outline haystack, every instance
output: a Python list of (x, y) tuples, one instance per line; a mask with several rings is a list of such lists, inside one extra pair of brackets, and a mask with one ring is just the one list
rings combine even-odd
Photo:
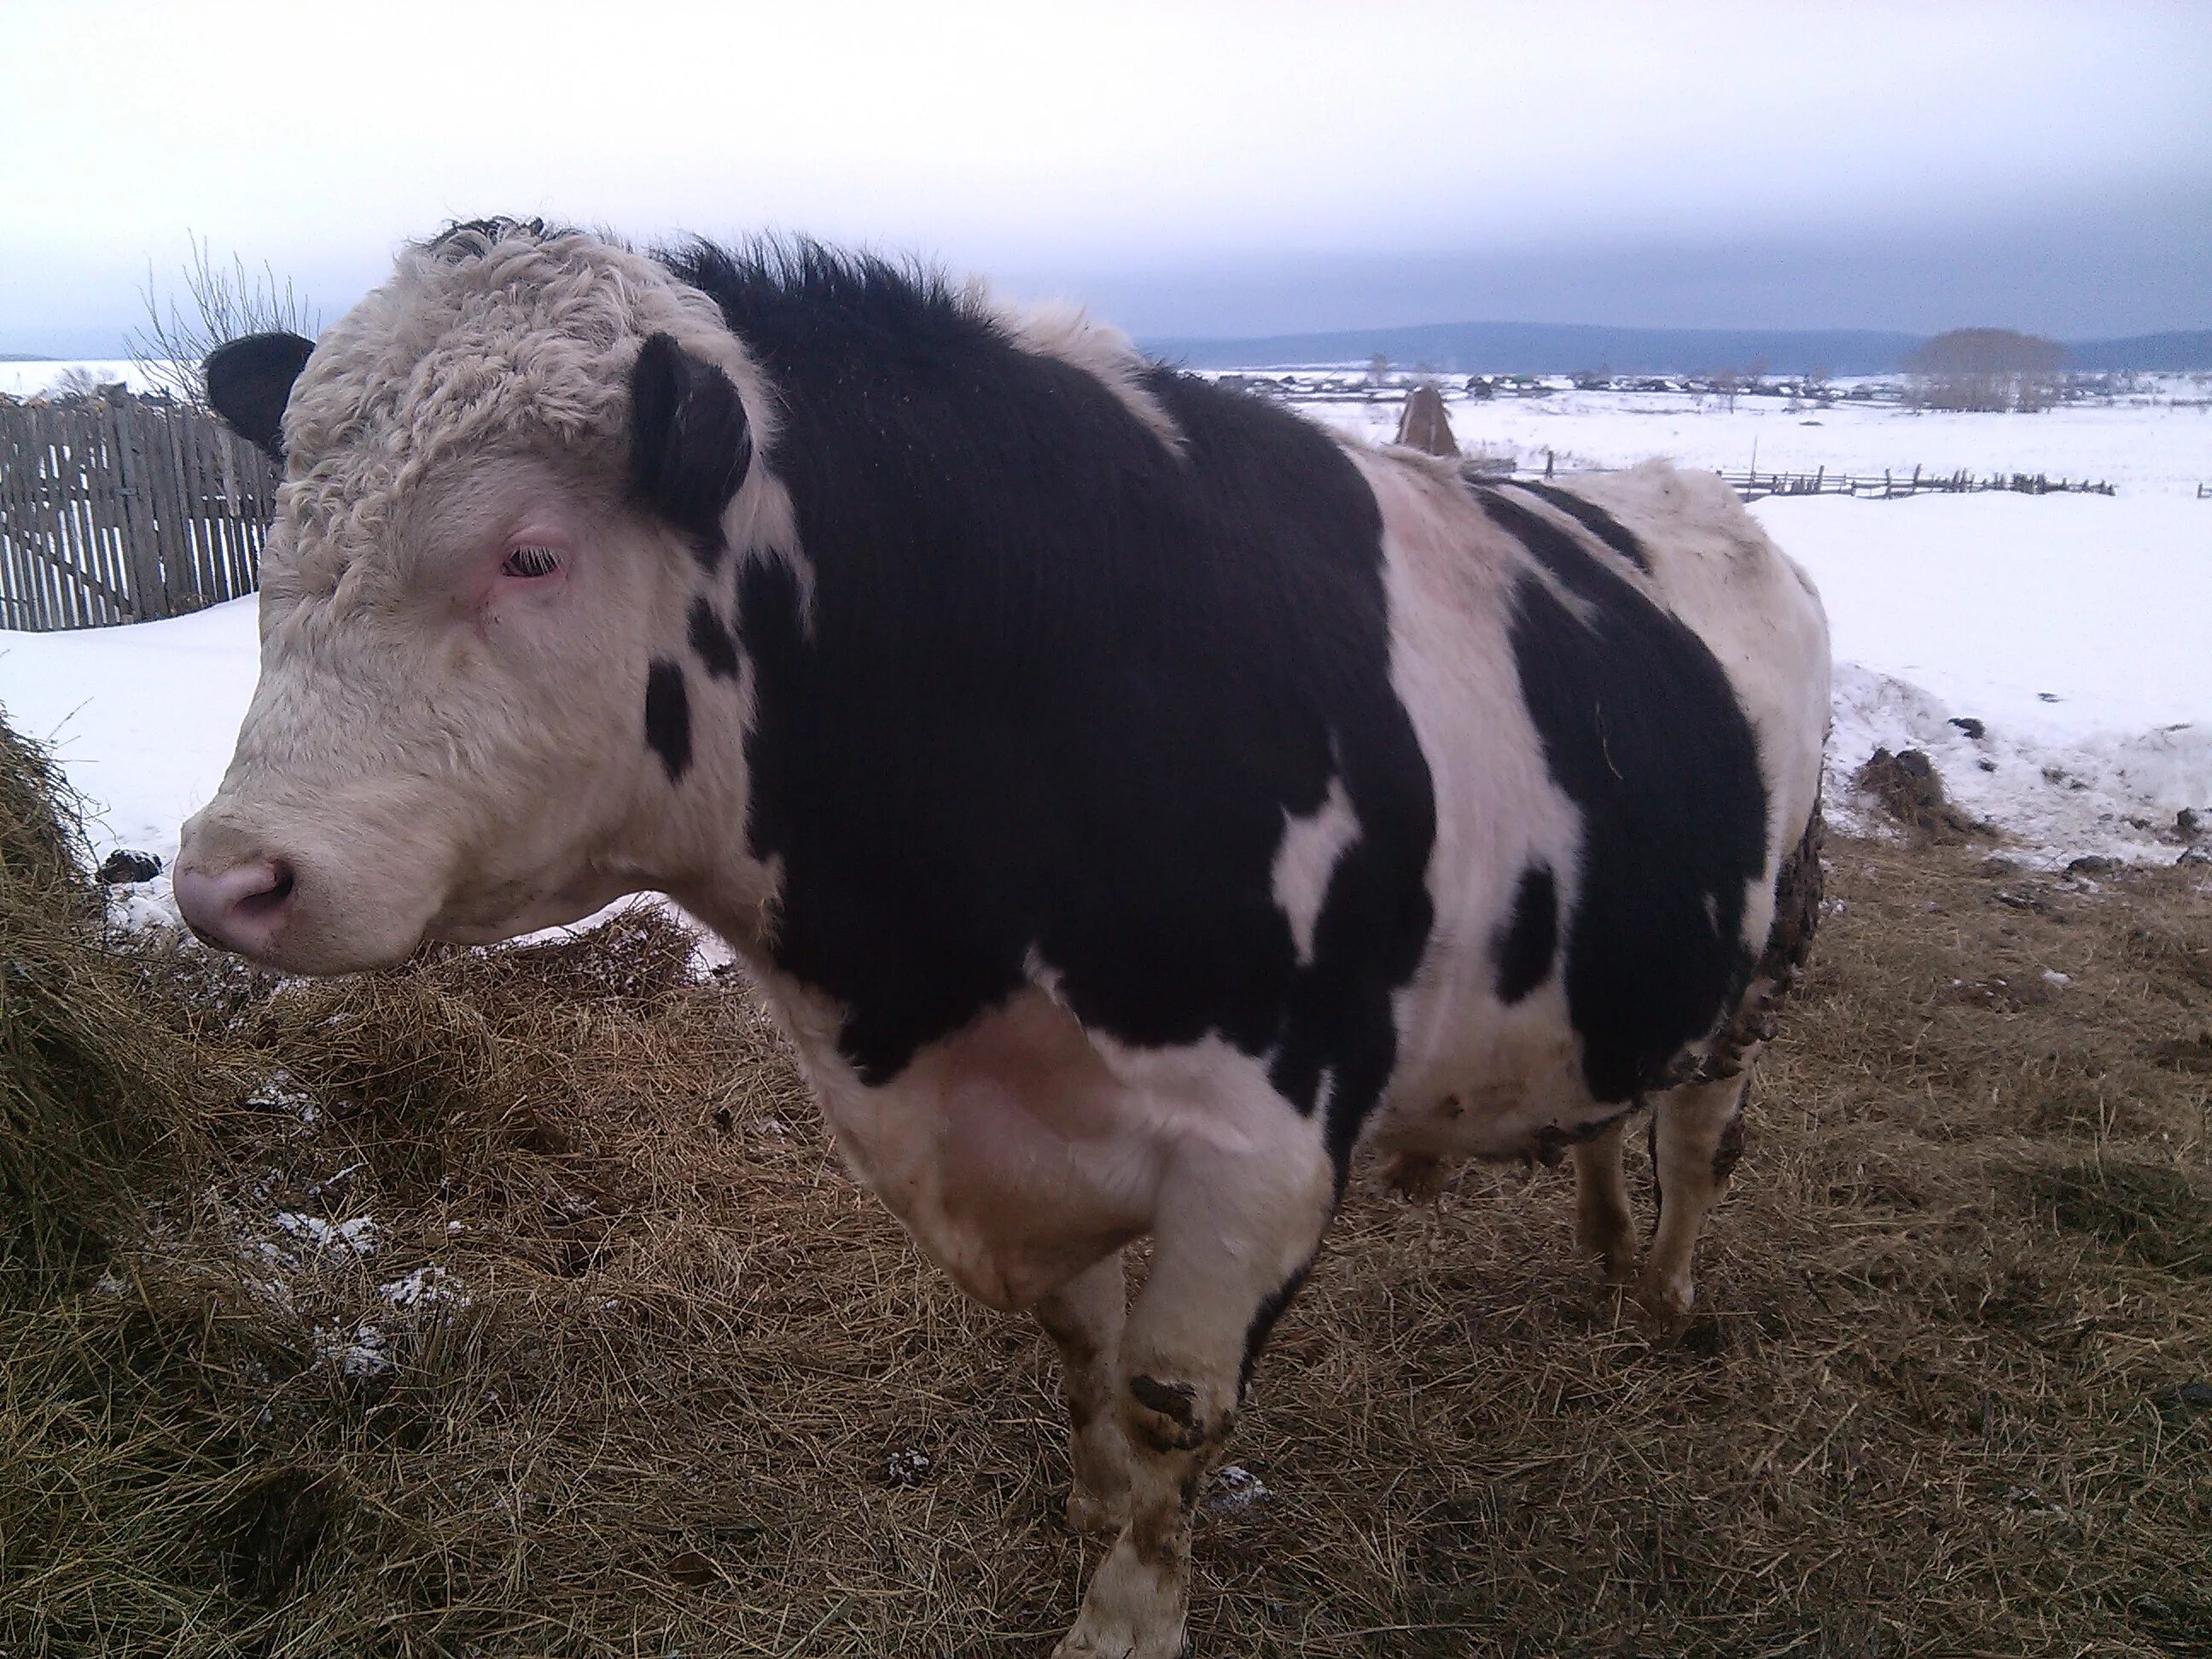
[(81, 805), (44, 751), (0, 722), (0, 1261), (12, 1269), (59, 1270), (96, 1254), (103, 1213), (120, 1200), (130, 1170), (161, 1152), (187, 1126), (201, 1082), (178, 1035), (149, 1013), (137, 965), (106, 936), (102, 897), (87, 876)]
[(1395, 442), (1435, 455), (1455, 459), (1460, 453), (1439, 390), (1433, 385), (1425, 382), (1414, 386), (1407, 398)]

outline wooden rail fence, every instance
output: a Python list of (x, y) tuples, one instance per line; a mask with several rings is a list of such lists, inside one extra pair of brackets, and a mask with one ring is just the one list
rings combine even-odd
[(179, 615), (255, 591), (260, 550), (279, 475), (267, 458), (208, 416), (163, 401), (113, 396), (40, 404), (0, 404), (0, 628), (36, 631), (99, 626)]
[(1885, 499), (1908, 497), (1923, 492), (1954, 493), (2008, 491), (2032, 495), (2074, 494), (2115, 495), (2114, 486), (2108, 483), (2063, 478), (2052, 480), (2044, 474), (1994, 474), (1984, 478), (1964, 470), (1948, 474), (1926, 474), (1917, 465), (1909, 475), (1885, 471), (1881, 476), (1830, 474), (1822, 469), (1812, 473), (1723, 471), (1721, 476), (1747, 501), (1766, 496), (1833, 494)]

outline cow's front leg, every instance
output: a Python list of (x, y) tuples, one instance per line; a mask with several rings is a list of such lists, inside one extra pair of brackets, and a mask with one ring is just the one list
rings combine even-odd
[(1079, 1533), (1109, 1540), (1117, 1537), (1128, 1521), (1128, 1449), (1119, 1407), (1120, 1352), (1125, 1323), (1127, 1296), (1122, 1253), (1118, 1249), (1037, 1304), (1035, 1316), (1058, 1350), (1071, 1428), (1072, 1486), (1066, 1505), (1067, 1524)]
[[(1191, 1528), (1200, 1484), (1231, 1431), (1252, 1359), (1312, 1260), (1331, 1206), (1333, 1185), (1318, 1133), (1279, 1136), (1273, 1144), (1200, 1161), (1172, 1178), (1157, 1226), (1151, 1275), (1131, 1311), (1123, 1344), (1121, 1413), (1130, 1456), (1128, 1522), (1092, 1577), (1078, 1622), (1055, 1650), (1054, 1659), (1170, 1659), (1182, 1652), (1188, 1598)], [(1284, 1103), (1285, 1127), (1314, 1128)]]

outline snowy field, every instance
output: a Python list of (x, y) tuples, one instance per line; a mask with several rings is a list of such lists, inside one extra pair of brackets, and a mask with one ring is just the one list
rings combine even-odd
[[(2180, 848), (2170, 830), (2181, 808), (2212, 813), (2212, 501), (2194, 499), (2196, 478), (2212, 476), (2212, 416), (2184, 401), (2070, 409), (2033, 416), (1919, 415), (1840, 404), (1812, 416), (1740, 405), (1733, 415), (1674, 394), (1558, 393), (1549, 399), (1450, 404), (1462, 445), (1510, 445), (1525, 459), (1551, 448), (1561, 465), (1626, 465), (1658, 453), (1698, 466), (1744, 465), (1756, 441), (1760, 467), (2022, 471), (2110, 478), (2120, 493), (2107, 496), (1930, 495), (1888, 501), (1827, 497), (1767, 499), (1752, 510), (1819, 582), (1832, 620), (1837, 665), (1831, 812), (1847, 827), (1875, 828), (1855, 812), (1843, 782), (1879, 744), (1925, 750), (1955, 801), (2014, 837), (2013, 855), (2052, 867), (2084, 854), (2172, 862)], [(173, 855), (179, 823), (217, 787), (256, 676), (254, 609), (249, 599), (172, 622), (64, 635), (0, 634), (0, 705), (19, 732), (49, 743), (96, 811), (94, 845)], [(1390, 431), (1396, 405), (1331, 403), (1310, 411), (1358, 432)], [(168, 905), (165, 878), (135, 895), (137, 908), (158, 915)]]
[[(1447, 410), (1462, 452), (1510, 453), (1522, 466), (1542, 470), (1548, 452), (1561, 470), (1623, 466), (1656, 455), (1709, 470), (1807, 472), (1909, 475), (1917, 465), (1927, 475), (2021, 473), (2112, 483), (2124, 495), (2176, 494), (2192, 499), (2197, 483), (2212, 484), (2212, 376), (2146, 376), (2142, 393), (2106, 403), (2076, 403), (2033, 414), (2003, 415), (1911, 410), (1895, 404), (1838, 400), (1826, 407), (1788, 398), (1741, 396), (1731, 411), (1713, 397), (1690, 393), (1554, 391), (1544, 396), (1472, 399), (1455, 391), (1465, 377), (1443, 381)], [(1395, 436), (1401, 399), (1388, 395), (1374, 402), (1329, 401), (1295, 405), (1332, 424), (1382, 442)]]
[(65, 374), (82, 369), (97, 385), (125, 384), (133, 392), (148, 392), (157, 389), (131, 360), (102, 360), (0, 362), (0, 395), (25, 398), (52, 389)]

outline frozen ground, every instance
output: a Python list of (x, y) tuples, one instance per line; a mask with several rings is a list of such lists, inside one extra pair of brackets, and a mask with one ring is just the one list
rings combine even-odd
[[(1859, 410), (1823, 428), (1836, 446), (1783, 456), (1762, 435), (1759, 462), (1866, 469), (1877, 457), (1918, 454), (1929, 465), (2110, 475), (2122, 488), (2117, 497), (1929, 496), (1888, 501), (1827, 498), (1767, 499), (1753, 508), (1771, 534), (1814, 574), (1830, 611), (1838, 664), (1832, 772), (1847, 777), (1879, 744), (1928, 751), (1955, 800), (2016, 838), (2018, 856), (2051, 866), (2085, 854), (2172, 860), (2179, 846), (2166, 832), (2182, 807), (2212, 811), (2212, 503), (2188, 494), (2191, 464), (2212, 473), (2212, 422), (2198, 409), (2142, 407), (2019, 416), (1921, 416)], [(128, 847), (172, 858), (179, 824), (219, 783), (257, 673), (254, 605), (248, 599), (175, 621), (76, 633), (0, 635), (0, 705), (16, 730), (49, 743), (95, 811), (94, 849)], [(1463, 441), (1531, 429), (1548, 434), (1560, 453), (1622, 464), (1667, 447), (1686, 462), (1717, 465), (1747, 434), (1802, 430), (1764, 415), (1643, 416), (1605, 405), (1613, 394), (1574, 394), (1592, 404), (1583, 415), (1456, 404)], [(167, 910), (166, 878), (141, 889), (132, 902), (149, 915)], [(1395, 418), (1335, 404), (1328, 418), (1365, 428)], [(1837, 816), (1851, 823), (1852, 807), (1837, 791)], [(1979, 721), (1978, 738), (1952, 721)]]
[[(1989, 494), (1886, 501), (1771, 497), (1752, 507), (1771, 536), (1813, 573), (1823, 592), (1838, 661), (1830, 766), (1847, 777), (1878, 745), (1927, 751), (1955, 802), (2018, 837), (2025, 857), (2051, 864), (2086, 854), (2171, 861), (2179, 849), (2165, 832), (2183, 807), (2212, 814), (2212, 503), (2171, 495), (2048, 497)], [(1978, 722), (1978, 738), (1952, 720)]]

